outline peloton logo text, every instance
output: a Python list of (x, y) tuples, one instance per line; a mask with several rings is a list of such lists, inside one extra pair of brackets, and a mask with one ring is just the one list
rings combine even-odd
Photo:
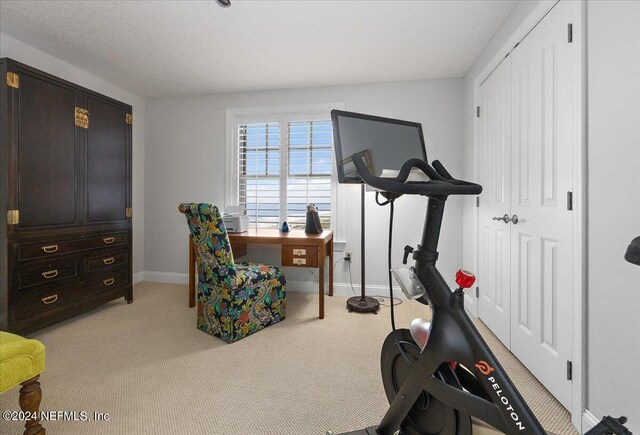
[[(503, 392), (493, 376), (487, 378), (495, 392), (501, 403), (504, 405), (506, 410), (510, 413), (510, 416), (519, 430), (521, 431), (525, 430), (524, 424), (520, 421), (520, 417), (515, 411), (508, 398), (502, 394)], [(475, 365), (478, 369), (483, 375), (487, 376), (495, 370), (485, 361), (479, 361)]]

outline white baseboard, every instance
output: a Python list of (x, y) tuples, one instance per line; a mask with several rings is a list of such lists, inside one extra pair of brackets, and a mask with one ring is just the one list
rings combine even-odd
[[(177, 273), (154, 271), (145, 271), (134, 274), (134, 284), (143, 281), (161, 283), (184, 284), (188, 283), (188, 273)], [(318, 293), (318, 285), (317, 281), (295, 281), (289, 280), (287, 283), (287, 291), (295, 292), (314, 293)], [(352, 290), (350, 283), (334, 283), (334, 295), (349, 297), (360, 294), (360, 286), (355, 283)], [(388, 296), (389, 292), (387, 285), (381, 285), (367, 284), (366, 289), (367, 295), (376, 296)], [(406, 299), (400, 288), (394, 286), (394, 297)], [(328, 285), (325, 280), (325, 288), (328, 292)]]
[[(295, 292), (314, 293), (318, 293), (318, 285), (317, 281), (287, 281), (287, 291)], [(355, 284), (353, 286), (353, 290), (349, 283), (334, 283), (334, 295), (348, 297), (356, 295), (360, 295), (360, 286)], [(367, 284), (365, 289), (368, 296), (383, 296), (388, 297), (389, 293), (388, 286), (381, 285)], [(394, 297), (406, 298), (398, 286), (398, 288), (394, 287)], [(328, 284), (325, 283), (325, 288), (328, 292)]]
[(144, 271), (140, 272), (138, 272), (133, 274), (133, 284), (136, 284), (140, 282), (144, 281)]
[(144, 271), (144, 281), (160, 283), (185, 284), (187, 284), (189, 278), (188, 273), (177, 273), (154, 271)]
[(600, 421), (600, 419), (596, 418), (589, 410), (585, 410), (582, 416), (582, 432), (583, 434), (587, 432), (597, 425)]

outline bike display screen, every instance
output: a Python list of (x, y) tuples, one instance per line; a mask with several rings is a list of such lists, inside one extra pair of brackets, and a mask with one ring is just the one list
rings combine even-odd
[(427, 161), (426, 149), (421, 124), (413, 122), (337, 110), (332, 110), (331, 115), (332, 119), (337, 171), (339, 183), (363, 183), (352, 160), (354, 154), (361, 155), (372, 175), (379, 177), (394, 177), (407, 160), (414, 158), (422, 159)]

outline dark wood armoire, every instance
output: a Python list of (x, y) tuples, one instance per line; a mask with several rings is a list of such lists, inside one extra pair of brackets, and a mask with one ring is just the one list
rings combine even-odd
[(2, 83), (0, 94), (0, 166), (2, 173), (0, 180), (0, 221), (6, 219), (0, 226), (0, 329), (25, 334), (95, 308), (109, 301), (122, 297), (129, 303), (133, 301), (131, 243), (131, 149), (132, 109), (128, 105), (15, 61), (5, 58), (0, 60)]

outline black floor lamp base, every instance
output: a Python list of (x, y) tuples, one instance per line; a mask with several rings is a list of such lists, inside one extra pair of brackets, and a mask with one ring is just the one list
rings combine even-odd
[(378, 300), (374, 298), (365, 296), (355, 296), (347, 299), (347, 308), (349, 312), (370, 313), (375, 313), (379, 310), (380, 304)]

